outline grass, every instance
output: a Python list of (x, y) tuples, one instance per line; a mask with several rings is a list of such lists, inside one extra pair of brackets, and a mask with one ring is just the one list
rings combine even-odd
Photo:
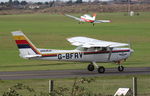
[[(86, 83), (80, 86), (84, 86), (86, 89), (87, 90), (94, 93), (100, 93), (104, 95), (108, 95), (112, 96), (116, 92), (118, 88), (131, 88), (132, 90), (132, 78), (135, 75), (130, 76), (109, 76), (93, 77), (94, 79), (95, 77), (95, 81), (91, 83)], [(21, 83), (30, 87), (31, 88), (33, 88), (37, 93), (42, 92), (48, 93), (48, 79), (38, 79), (34, 80), (7, 80), (3, 81), (3, 80), (0, 81), (0, 85), (4, 87), (0, 87), (0, 95), (7, 91), (8, 91), (8, 89), (18, 83)], [(149, 96), (150, 92), (150, 87), (149, 82), (150, 84), (150, 79), (149, 75), (136, 75), (138, 83), (138, 96)], [(54, 79), (55, 83), (54, 84), (54, 88), (57, 89), (58, 87), (62, 87), (69, 88), (71, 90), (72, 87), (74, 82), (74, 78), (67, 78), (65, 79)], [(35, 93), (31, 93), (26, 90), (17, 90), (18, 93), (23, 94), (30, 96), (34, 96), (28, 94), (33, 94)], [(80, 79), (79, 77), (78, 80)]]
[[(85, 69), (88, 63), (81, 64), (83, 63), (66, 62), (48, 61), (24, 60), (18, 56), (18, 50), (13, 40), (12, 41), (11, 31), (22, 30), (31, 40), (37, 47), (41, 48), (64, 49), (74, 49), (75, 47), (70, 45), (66, 39), (66, 38), (76, 36), (85, 36), (104, 40), (122, 42), (126, 42), (126, 43), (130, 42), (132, 43), (132, 47), (135, 51), (135, 52), (128, 60), (125, 64), (126, 67), (150, 67), (149, 60), (150, 54), (150, 43), (149, 45), (150, 40), (149, 35), (150, 37), (150, 31), (149, 33), (150, 28), (149, 26), (150, 24), (149, 19), (150, 13), (146, 13), (141, 13), (141, 15), (132, 17), (122, 15), (125, 13), (106, 13), (98, 14), (97, 19), (108, 19), (112, 20), (112, 23), (110, 23), (96, 24), (93, 28), (92, 24), (84, 23), (86, 24), (76, 24), (79, 23), (69, 18), (62, 15), (50, 14), (44, 14), (22, 15), (7, 15), (5, 16), (1, 15), (0, 18), (0, 27), (1, 25), (0, 34), (0, 39), (1, 37), (0, 44), (0, 58), (1, 56), (0, 61), (1, 62), (0, 67), (0, 71), (6, 71), (29, 70), (39, 70), (72, 69)], [(116, 67), (116, 65), (112, 64), (100, 64), (109, 67)], [(74, 66), (73, 68), (71, 67)]]
[[(79, 62), (69, 62), (47, 61), (25, 60), (18, 56), (19, 53), (14, 41), (12, 40), (11, 31), (22, 30), (31, 40), (36, 46), (40, 48), (65, 49), (74, 49), (75, 47), (70, 45), (66, 40), (66, 38), (76, 36), (85, 36), (98, 39), (111, 41), (124, 42), (129, 43), (127, 42), (132, 42), (132, 47), (135, 51), (134, 53), (124, 64), (125, 67), (150, 67), (150, 58), (149, 60), (150, 54), (150, 31), (149, 33), (150, 27), (149, 28), (150, 23), (150, 12), (140, 13), (140, 16), (136, 16), (132, 17), (122, 15), (125, 13), (99, 13), (96, 19), (111, 19), (113, 23), (108, 23), (96, 24), (93, 28), (92, 24), (84, 23), (86, 24), (79, 24), (75, 21), (67, 17), (61, 15), (53, 14), (49, 14), (17, 15), (0, 15), (0, 71), (10, 71), (33, 70), (52, 70), (75, 69), (86, 69), (88, 63), (83, 64)], [(90, 91), (97, 92), (105, 94), (112, 94), (120, 87), (127, 87), (131, 88), (131, 76), (105, 76), (101, 77), (97, 77), (96, 82), (89, 85), (85, 85)], [(0, 81), (0, 88), (0, 95), (5, 91), (11, 86), (17, 83), (22, 83), (34, 87), (38, 92), (40, 91), (47, 92), (48, 86), (48, 81), (49, 80), (45, 79), (35, 80), (10, 80)], [(149, 75), (137, 75), (139, 83), (139, 94), (149, 94), (150, 89), (149, 82), (150, 84), (150, 79)], [(65, 86), (70, 87), (74, 79), (55, 79), (57, 86)], [(114, 64), (106, 63), (98, 63), (106, 67), (118, 67)], [(75, 15), (79, 17), (79, 14)], [(27, 92), (22, 92), (25, 93)]]

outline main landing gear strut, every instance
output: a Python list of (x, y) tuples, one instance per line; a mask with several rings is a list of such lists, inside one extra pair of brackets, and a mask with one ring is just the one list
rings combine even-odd
[(105, 72), (105, 68), (103, 66), (99, 66), (94, 62), (92, 62), (92, 63), (88, 65), (87, 69), (90, 71), (94, 71), (95, 67), (97, 68), (98, 73), (104, 73)]
[[(95, 67), (97, 68), (98, 73), (104, 73), (105, 72), (105, 68), (103, 66), (99, 66), (95, 63), (97, 62), (92, 62), (92, 63), (88, 65), (87, 69), (89, 70), (87, 71), (94, 71)], [(119, 72), (123, 72), (124, 71), (124, 67), (121, 65), (121, 61), (119, 61), (115, 63), (119, 64), (118, 69)]]

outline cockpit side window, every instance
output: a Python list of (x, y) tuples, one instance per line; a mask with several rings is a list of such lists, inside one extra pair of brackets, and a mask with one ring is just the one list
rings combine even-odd
[(81, 47), (83, 48), (80, 48), (80, 50), (85, 51), (109, 51), (110, 49), (106, 47), (97, 47), (85, 48)]
[(83, 52), (84, 51), (87, 51), (88, 49), (89, 48), (84, 48)]
[(95, 51), (101, 51), (103, 49), (100, 47), (95, 47)]
[(94, 51), (94, 48), (92, 47), (90, 48), (88, 48), (87, 51)]
[[(104, 49), (101, 47), (94, 47), (90, 48), (87, 48), (87, 51), (102, 51)], [(106, 50), (107, 50), (107, 49), (106, 48)]]

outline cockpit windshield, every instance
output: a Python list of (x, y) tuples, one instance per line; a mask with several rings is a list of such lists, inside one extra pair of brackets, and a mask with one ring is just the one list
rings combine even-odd
[(86, 14), (83, 16), (90, 17), (92, 17), (90, 15)]

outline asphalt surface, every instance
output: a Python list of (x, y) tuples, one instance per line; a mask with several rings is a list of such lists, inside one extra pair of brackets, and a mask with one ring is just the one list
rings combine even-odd
[(69, 78), (76, 77), (95, 76), (107, 76), (111, 75), (109, 76), (118, 75), (136, 75), (149, 74), (150, 76), (150, 67), (144, 67), (142, 68), (125, 68), (124, 72), (118, 72), (117, 68), (110, 68), (106, 69), (105, 73), (101, 74), (96, 71), (98, 70), (92, 71), (94, 72), (90, 72), (87, 70), (45, 70), (39, 71), (41, 70), (33, 71), (14, 71), (4, 72), (0, 72), (0, 79), (3, 80), (13, 80), (30, 79), (38, 79), (55, 78)]

